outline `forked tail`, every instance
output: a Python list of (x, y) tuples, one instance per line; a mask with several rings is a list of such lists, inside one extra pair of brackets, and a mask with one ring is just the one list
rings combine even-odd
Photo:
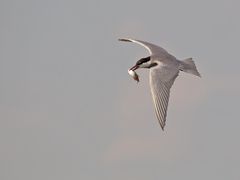
[(184, 72), (188, 73), (201, 77), (200, 73), (199, 73), (193, 60), (191, 59), (193, 58), (187, 58), (187, 59), (180, 61), (179, 71), (180, 70)]

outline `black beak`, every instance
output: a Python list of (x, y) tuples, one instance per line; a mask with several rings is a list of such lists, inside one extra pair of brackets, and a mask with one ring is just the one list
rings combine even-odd
[(138, 65), (134, 65), (131, 69), (130, 67), (130, 70), (134, 71), (140, 67)]

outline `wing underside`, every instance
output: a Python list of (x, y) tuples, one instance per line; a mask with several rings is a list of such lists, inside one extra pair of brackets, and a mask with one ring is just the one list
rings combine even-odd
[(166, 123), (167, 111), (170, 93), (170, 89), (174, 81), (178, 75), (178, 72), (173, 73), (169, 73), (169, 75), (172, 78), (167, 81), (164, 81), (163, 74), (165, 73), (166, 75), (166, 72), (161, 71), (161, 69), (158, 69), (150, 71), (150, 84), (153, 101), (156, 115), (160, 125), (163, 131)]
[(168, 102), (169, 100), (170, 88), (169, 88), (163, 83), (161, 82), (154, 86), (151, 86), (151, 90), (154, 106), (156, 115), (160, 125), (163, 130), (165, 125), (167, 113)]

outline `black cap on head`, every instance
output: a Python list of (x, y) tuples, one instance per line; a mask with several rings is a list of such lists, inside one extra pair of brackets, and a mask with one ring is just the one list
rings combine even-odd
[(150, 57), (151, 56), (144, 58), (142, 58), (136, 62), (136, 65), (140, 65), (149, 61), (150, 61)]

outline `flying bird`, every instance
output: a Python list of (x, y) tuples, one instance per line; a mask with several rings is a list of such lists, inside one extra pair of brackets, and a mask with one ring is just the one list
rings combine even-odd
[(135, 70), (142, 68), (146, 68), (150, 70), (149, 76), (150, 86), (153, 101), (156, 115), (162, 129), (163, 131), (166, 123), (167, 110), (170, 93), (170, 89), (179, 73), (181, 71), (195, 75), (201, 77), (198, 71), (192, 58), (188, 58), (184, 60), (178, 60), (177, 58), (170, 54), (164, 49), (158, 46), (151, 43), (135, 39), (123, 38), (118, 41), (131, 42), (141, 45), (146, 48), (150, 54), (150, 56), (142, 58), (136, 62), (134, 66), (129, 69), (129, 73), (135, 80), (136, 75)]

